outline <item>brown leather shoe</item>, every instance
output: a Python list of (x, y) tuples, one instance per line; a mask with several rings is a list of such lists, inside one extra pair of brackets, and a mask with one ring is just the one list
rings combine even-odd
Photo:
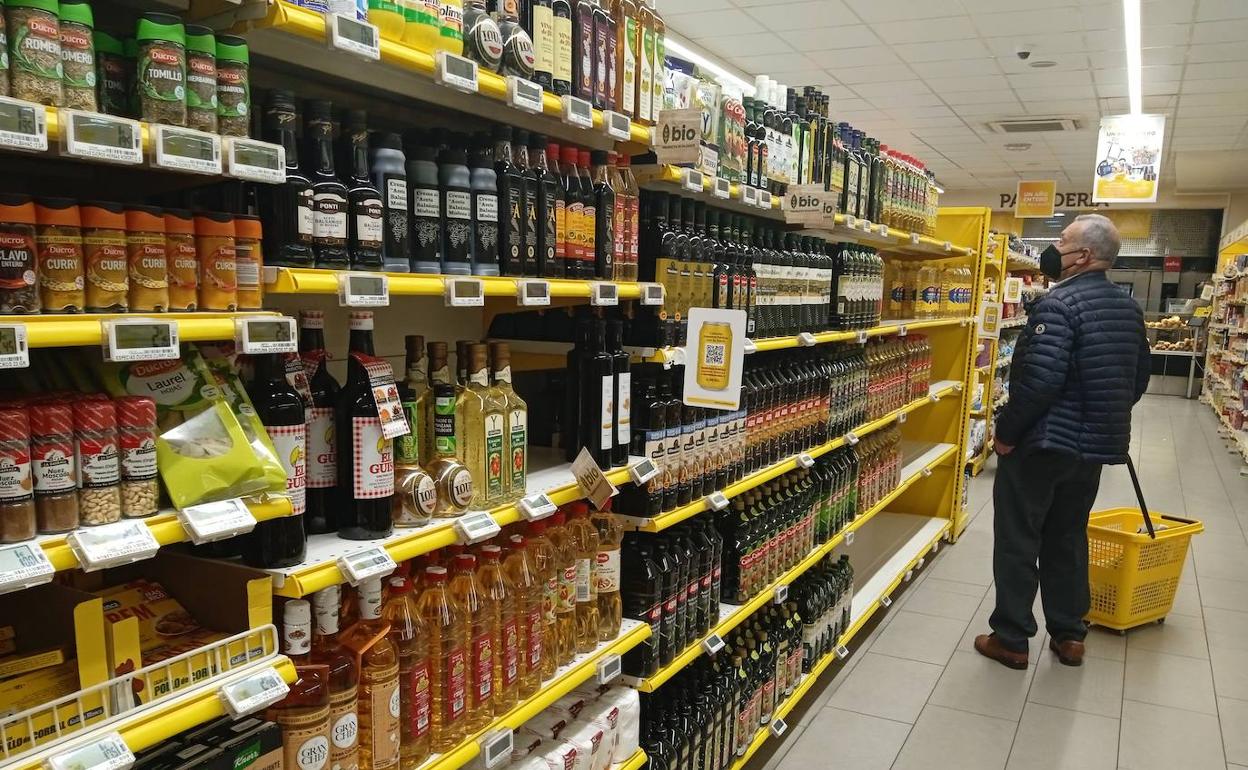
[(996, 661), (1009, 668), (1017, 670), (1026, 670), (1028, 666), (1028, 660), (1029, 656), (1027, 652), (1015, 652), (1004, 647), (994, 634), (977, 635), (974, 642), (974, 646), (977, 652), (986, 657)]
[(1082, 665), (1085, 650), (1085, 646), (1083, 642), (1074, 640), (1070, 640), (1059, 642), (1050, 638), (1049, 648), (1055, 653), (1062, 664), (1067, 666), (1078, 667)]

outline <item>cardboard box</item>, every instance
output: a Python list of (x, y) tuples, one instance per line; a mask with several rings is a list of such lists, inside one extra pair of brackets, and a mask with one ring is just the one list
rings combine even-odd
[(282, 736), (280, 727), (276, 723), (258, 720), (245, 720), (246, 723), (256, 721), (260, 723), (241, 730), (242, 723), (231, 729), (232, 737), (227, 738), (219, 745), (223, 753), (216, 758), (210, 770), (283, 770)]
[(63, 664), (66, 660), (63, 648), (56, 647), (48, 649), (23, 652), (0, 658), (0, 679), (7, 678)]

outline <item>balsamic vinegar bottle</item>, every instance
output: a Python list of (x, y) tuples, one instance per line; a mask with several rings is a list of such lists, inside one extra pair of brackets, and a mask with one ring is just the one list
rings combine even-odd
[(348, 205), (348, 227), (351, 268), (355, 270), (378, 271), (382, 270), (382, 259), (384, 240), (384, 221), (381, 194), (370, 178), (368, 152), (367, 116), (364, 110), (350, 110), (344, 131), (346, 146), (345, 155), (350, 162), (349, 186), (347, 191)]
[(611, 468), (615, 439), (615, 420), (614, 397), (615, 383), (614, 362), (606, 347), (606, 322), (600, 319), (593, 319), (589, 322), (590, 332), (588, 346), (580, 352), (578, 367), (580, 386), (581, 422), (580, 427), (581, 445), (587, 448), (600, 468)]
[(595, 217), (594, 228), (595, 236), (594, 275), (600, 279), (611, 279), (614, 274), (616, 192), (611, 184), (608, 162), (608, 153), (604, 150), (595, 150), (591, 152), (592, 164), (592, 180), (595, 203)]
[(500, 221), (496, 177), (492, 162), (492, 155), (487, 138), (480, 147), (474, 150), (470, 166), (473, 220), (473, 274), (483, 276), (499, 276), (499, 243)]
[(285, 368), (279, 353), (255, 356), (255, 372), (247, 391), (257, 415), (264, 426), (288, 476), (287, 485), (294, 515), (259, 522), (253, 531), (244, 537), (241, 550), (244, 562), (250, 566), (269, 569), (291, 567), (303, 561), (306, 551), (306, 537), (304, 526), (306, 466), (304, 462), (306, 447), (305, 405), (301, 395), (286, 381)]
[(441, 269), (444, 274), (471, 275), (472, 214), (471, 178), (465, 150), (461, 148), (449, 148), (441, 153), (439, 160), (439, 185), (443, 202)]
[(573, 24), (574, 41), (573, 46), (573, 95), (592, 103), (595, 96), (596, 50), (594, 42), (594, 0), (575, 0)]
[(612, 319), (607, 322), (607, 352), (612, 357), (614, 387), (613, 392), (615, 439), (611, 454), (611, 466), (616, 467), (627, 465), (631, 440), (631, 387), (630, 356), (622, 347), (623, 330), (623, 321), (619, 319)]
[(314, 263), (314, 228), (313, 191), (311, 183), (300, 168), (294, 95), (290, 91), (276, 90), (271, 93), (265, 116), (265, 140), (282, 145), (285, 150), (285, 181), (282, 185), (264, 186), (259, 191), (259, 210), (263, 221), (264, 255), (265, 264), (294, 267), (312, 267)]
[(366, 365), (376, 361), (373, 340), (374, 315), (367, 311), (351, 311), (350, 316), (350, 356), (348, 362), (348, 379), (339, 394), (336, 411), (336, 427), (339, 504), (339, 537), (350, 540), (364, 540), (385, 537), (391, 533), (391, 498), (394, 493), (394, 468), (393, 441), (384, 437), (382, 425), (374, 399)]
[(322, 534), (336, 531), (338, 510), (335, 503), (337, 479), (337, 449), (334, 442), (334, 410), (340, 387), (329, 371), (324, 338), (324, 317), (321, 311), (307, 310), (300, 313), (300, 328), (299, 350), (307, 377), (312, 400), (307, 423), (307, 479), (305, 524), (308, 534)]
[(307, 122), (305, 133), (309, 143), (313, 200), (313, 243), (316, 267), (326, 269), (346, 269), (350, 267), (347, 188), (336, 176), (334, 161), (332, 113), (332, 103), (323, 99), (306, 102)]
[(493, 129), (494, 147), (494, 164), (500, 210), (499, 215), (500, 220), (498, 249), (501, 276), (522, 276), (522, 253), (524, 246), (524, 195), (525, 181), (522, 173), (513, 163), (512, 138), (513, 134), (511, 126), (499, 125)]
[(529, 138), (530, 158), (534, 178), (539, 188), (536, 200), (537, 245), (535, 275), (546, 277), (564, 277), (564, 260), (560, 258), (559, 241), (559, 217), (564, 204), (562, 187), (555, 171), (550, 168), (548, 152), (549, 144), (546, 135), (534, 134)]
[(535, 271), (537, 259), (537, 247), (538, 237), (537, 210), (540, 191), (536, 171), (532, 166), (529, 151), (529, 132), (519, 129), (516, 133), (516, 141), (513, 145), (513, 151), (516, 168), (524, 177), (524, 248), (522, 254), (521, 275), (532, 276), (539, 274)]

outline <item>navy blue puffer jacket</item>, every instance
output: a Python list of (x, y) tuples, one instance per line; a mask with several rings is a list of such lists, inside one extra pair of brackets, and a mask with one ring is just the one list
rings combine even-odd
[(1011, 369), (1009, 399), (998, 418), (996, 434), (1002, 444), (1049, 449), (1074, 454), (1091, 463), (1116, 464), (1126, 461), (1131, 434), (1130, 417), (1132, 407), (1146, 391), (1150, 373), (1150, 356), (1142, 313), (1136, 302), (1098, 270), (1069, 278), (1036, 303), (1029, 313), (1028, 324), (1018, 339)]

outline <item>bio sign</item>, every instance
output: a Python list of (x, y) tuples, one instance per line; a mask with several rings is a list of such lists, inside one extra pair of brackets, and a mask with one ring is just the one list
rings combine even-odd
[(658, 164), (681, 164), (698, 162), (701, 156), (702, 110), (697, 108), (662, 110), (659, 115), (658, 124), (654, 133), (654, 148)]

